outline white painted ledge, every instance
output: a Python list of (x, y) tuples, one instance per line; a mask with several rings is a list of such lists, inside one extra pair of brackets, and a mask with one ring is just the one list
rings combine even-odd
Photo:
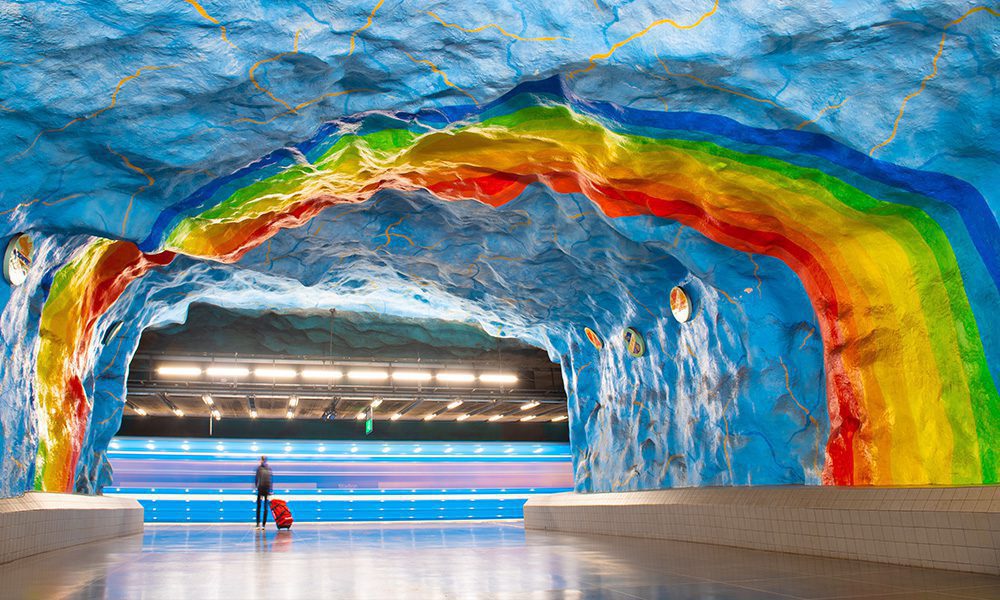
[(791, 553), (1000, 575), (1000, 486), (937, 488), (863, 488), (790, 486), (786, 487), (698, 488), (592, 494), (564, 493), (531, 497), (524, 507), (525, 528), (685, 541)]
[(143, 509), (137, 501), (128, 498), (45, 493), (29, 493), (19, 497), (0, 499), (0, 564), (41, 553), (95, 541), (141, 533), (143, 529)]

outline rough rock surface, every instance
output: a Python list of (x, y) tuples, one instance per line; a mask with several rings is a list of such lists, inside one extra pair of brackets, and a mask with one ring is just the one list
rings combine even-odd
[[(94, 491), (109, 478), (103, 451), (120, 422), (127, 364), (144, 327), (182, 321), (193, 301), (247, 310), (340, 309), (462, 321), (542, 347), (563, 367), (570, 399), (577, 488), (613, 490), (682, 485), (820, 483), (950, 483), (998, 481), (997, 387), (1000, 359), (996, 277), (1000, 138), (997, 134), (998, 12), (965, 2), (811, 5), (692, 2), (408, 3), (378, 0), (366, 4), (318, 3), (107, 2), (0, 4), (0, 235), (31, 232), (37, 254), (28, 282), (14, 289), (1, 284), (0, 496), (35, 487)], [(226, 179), (274, 151), (309, 140), (382, 131), (399, 122), (431, 131), (454, 126), (520, 84), (555, 76), (567, 93), (551, 102), (596, 117), (608, 155), (576, 191), (519, 167), (488, 128), (478, 143), (499, 148), (492, 164), (474, 165), (471, 145), (383, 170), (374, 144), (359, 159), (374, 198), (337, 188), (344, 179), (324, 181), (335, 197), (302, 212), (269, 212), (262, 232), (236, 254), (212, 254), (236, 236), (188, 236), (212, 242), (196, 250), (162, 221), (197, 216), (225, 226), (228, 195), (302, 167), (305, 147), (283, 153), (275, 166), (247, 168), (245, 179)], [(671, 213), (611, 212), (603, 184), (628, 187), (614, 160), (635, 148), (623, 140), (644, 116), (662, 114), (705, 165), (692, 180), (714, 189), (740, 162), (720, 152), (714, 168), (695, 142), (802, 167), (774, 188), (797, 194), (815, 171), (890, 205), (916, 208), (897, 223), (880, 207), (834, 209), (846, 220), (817, 235), (793, 216), (778, 229), (830, 248), (844, 270), (884, 260), (886, 273), (844, 276), (833, 288), (859, 290), (833, 314), (828, 296), (768, 240), (756, 249)], [(666, 294), (683, 283), (695, 300), (695, 318), (682, 326), (670, 317)], [(892, 370), (926, 393), (896, 399), (856, 373), (892, 378)], [(891, 341), (923, 326), (932, 342), (898, 359)], [(495, 181), (472, 183), (469, 166), (528, 186), (508, 199)], [(625, 355), (621, 328), (639, 328), (649, 344), (646, 357)], [(112, 270), (123, 273), (79, 294), (79, 278)], [(736, 203), (717, 207), (707, 225), (739, 221)], [(460, 173), (458, 187), (411, 177), (429, 172)], [(601, 333), (607, 345), (599, 354), (582, 335), (585, 325)], [(913, 269), (907, 284), (883, 289), (882, 280)], [(835, 340), (828, 323), (858, 321)], [(934, 454), (903, 460), (915, 441)], [(661, 183), (677, 181), (684, 171), (664, 167)], [(829, 372), (842, 358), (862, 371)], [(131, 240), (145, 252), (104, 242), (100, 239)], [(119, 320), (126, 324), (112, 340), (103, 336)], [(242, 199), (263, 203), (274, 197), (245, 193)], [(922, 244), (944, 259), (931, 266)], [(586, 158), (576, 154), (576, 174), (586, 172)], [(862, 397), (843, 403), (845, 386)], [(550, 159), (541, 149), (528, 162)]]

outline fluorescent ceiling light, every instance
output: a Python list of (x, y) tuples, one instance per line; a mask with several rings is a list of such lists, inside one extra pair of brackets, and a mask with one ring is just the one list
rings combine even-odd
[(184, 416), (184, 412), (180, 409), (178, 408), (173, 409), (173, 411), (177, 417), (182, 417)]
[(514, 374), (506, 373), (484, 373), (479, 376), (479, 380), (484, 383), (505, 384), (515, 383), (518, 381), (518, 377)]
[(463, 400), (456, 400), (447, 405), (447, 409), (453, 409), (463, 404)]
[(295, 370), (290, 368), (270, 367), (261, 367), (255, 369), (254, 372), (255, 377), (262, 378), (285, 379), (289, 379), (293, 378), (298, 374)]
[(197, 376), (202, 374), (202, 369), (196, 366), (180, 365), (162, 365), (157, 368), (157, 374), (164, 376)]
[(488, 420), (488, 421), (493, 422), (497, 421), (503, 418), (506, 415), (499, 414), (491, 416)]
[(317, 380), (328, 380), (341, 378), (343, 375), (342, 371), (334, 369), (326, 369), (311, 368), (307, 369), (303, 369), (301, 373), (302, 377), (306, 379)]
[(466, 383), (475, 381), (475, 376), (473, 373), (463, 372), (455, 372), (446, 371), (437, 373), (436, 377), (438, 381), (453, 383)]
[(255, 419), (258, 417), (258, 414), (256, 410), (251, 410), (249, 414), (250, 414), (250, 418)]
[(434, 413), (430, 413), (432, 414), (429, 414), (424, 417), (424, 421), (430, 421), (436, 418), (438, 415)]
[(249, 369), (244, 367), (228, 366), (213, 366), (207, 368), (206, 372), (209, 376), (220, 377), (246, 377), (249, 373)]
[(286, 418), (288, 419), (292, 419), (294, 416), (294, 414), (292, 410), (288, 410), (286, 414)]
[(540, 402), (536, 401), (532, 401), (521, 405), (520, 410), (527, 410), (531, 409), (540, 405)]
[(134, 408), (135, 412), (141, 416), (145, 416), (147, 413), (144, 409), (140, 407), (138, 407)]
[(348, 379), (363, 380), (383, 380), (388, 378), (389, 374), (383, 370), (354, 370), (347, 373)]
[(432, 373), (425, 371), (393, 371), (392, 376), (393, 380), (408, 381), (429, 381), (432, 377)]
[(367, 411), (362, 411), (357, 413), (356, 418), (358, 420), (365, 420), (367, 416)]
[(201, 397), (203, 401), (206, 405), (211, 406), (214, 404), (214, 400), (210, 394), (205, 394)]
[(523, 422), (530, 421), (536, 418), (536, 415), (528, 415), (522, 418), (519, 420)]
[(297, 406), (299, 402), (299, 397), (295, 395), (289, 397), (288, 405), (291, 409), (292, 408)]
[(380, 398), (375, 398), (370, 404), (371, 408), (376, 408), (382, 404), (384, 399)]
[(556, 417), (555, 417), (550, 421), (554, 422), (560, 422), (565, 420), (569, 417), (566, 415), (560, 415)]
[(472, 415), (469, 414), (462, 414), (456, 418), (456, 421), (463, 421), (467, 419)]
[(390, 420), (395, 421), (399, 420), (403, 415), (400, 413), (396, 413), (391, 416)]
[(214, 411), (211, 411), (211, 415), (217, 420), (221, 420), (221, 415), (220, 411), (216, 410), (212, 410)]

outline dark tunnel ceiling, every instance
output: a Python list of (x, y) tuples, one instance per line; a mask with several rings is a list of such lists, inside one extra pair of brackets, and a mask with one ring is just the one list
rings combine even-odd
[(332, 319), (330, 312), (283, 314), (267, 312), (233, 310), (206, 304), (195, 304), (190, 308), (186, 322), (144, 331), (138, 350), (139, 354), (174, 353), (308, 356), (359, 359), (411, 359), (499, 361), (503, 364), (546, 369), (553, 367), (545, 351), (511, 338), (494, 338), (476, 326), (433, 319), (411, 319), (382, 314), (337, 311)]
[[(220, 418), (247, 418), (253, 409), (260, 418), (293, 418), (320, 419), (333, 410), (337, 419), (353, 420), (375, 401), (375, 419), (422, 420), (433, 414), (441, 421), (489, 421), (518, 422), (526, 417), (543, 422), (564, 417), (567, 408), (561, 373), (544, 351), (512, 339), (493, 338), (475, 326), (442, 320), (402, 318), (371, 313), (331, 312), (286, 314), (233, 310), (202, 304), (191, 306), (186, 322), (145, 331), (130, 368), (128, 396), (133, 411), (166, 417), (176, 410), (188, 417), (209, 417), (215, 409)], [(343, 378), (333, 382), (314, 382), (301, 377), (283, 381), (262, 381), (254, 376), (224, 380), (203, 375), (188, 377), (166, 377), (156, 371), (161, 365), (205, 364), (208, 360), (222, 364), (238, 363), (252, 368), (273, 363), (294, 368), (326, 362), (344, 371), (371, 366), (434, 371), (500, 372), (517, 374), (517, 382), (507, 385), (466, 384), (427, 382), (361, 382)], [(289, 407), (291, 397), (297, 397), (297, 405)], [(203, 397), (211, 396), (211, 406)]]

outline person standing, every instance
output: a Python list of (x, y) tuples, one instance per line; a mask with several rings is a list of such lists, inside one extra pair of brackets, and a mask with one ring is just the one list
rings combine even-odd
[[(268, 464), (266, 456), (261, 456), (259, 465), (256, 470), (255, 483), (257, 493), (256, 516), (256, 529), (265, 529), (269, 508), (269, 504), (268, 499), (272, 492), (272, 472)], [(263, 505), (263, 520), (262, 517), (262, 503)]]

